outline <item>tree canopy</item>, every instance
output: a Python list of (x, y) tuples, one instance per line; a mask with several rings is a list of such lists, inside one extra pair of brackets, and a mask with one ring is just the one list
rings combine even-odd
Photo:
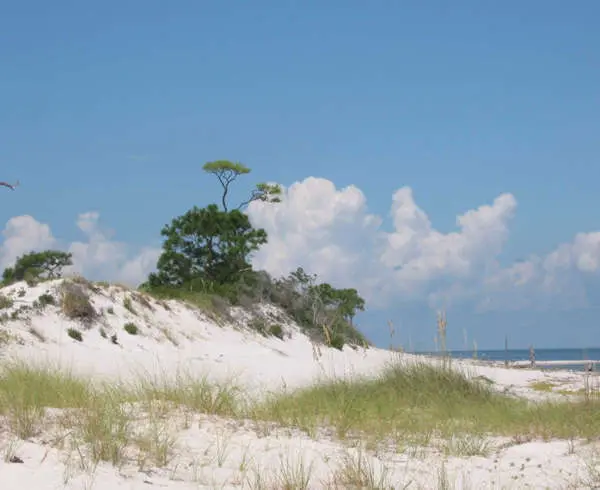
[[(223, 193), (221, 199), (221, 203), (224, 211), (228, 212), (228, 204), (227, 199), (231, 184), (241, 175), (245, 175), (250, 173), (251, 169), (242, 164), (225, 160), (218, 160), (216, 161), (208, 162), (203, 166), (203, 170), (211, 174), (216, 176), (223, 189)], [(257, 200), (276, 203), (280, 202), (281, 188), (278, 184), (258, 183), (248, 199), (239, 204), (236, 209), (240, 210), (246, 207), (249, 203)]]
[(247, 215), (237, 210), (223, 211), (213, 204), (203, 208), (194, 207), (185, 214), (174, 219), (162, 229), (161, 233), (165, 240), (163, 244), (163, 251), (157, 263), (157, 273), (151, 274), (149, 281), (151, 285), (180, 286), (196, 279), (210, 281), (220, 285), (235, 282), (243, 271), (252, 268), (248, 262), (249, 255), (267, 241), (266, 231), (252, 228)]
[(322, 303), (325, 308), (333, 308), (339, 312), (343, 318), (352, 324), (354, 316), (360, 311), (364, 311), (365, 303), (364, 299), (359, 296), (357, 290), (353, 288), (343, 289), (335, 289), (329, 283), (324, 283), (311, 287), (311, 293)]
[(259, 183), (252, 191), (249, 198), (232, 210), (228, 203), (231, 187), (239, 176), (252, 172), (244, 164), (221, 160), (206, 163), (202, 169), (216, 177), (222, 188), (221, 205), (211, 204), (203, 208), (195, 206), (184, 214), (175, 218), (160, 231), (164, 239), (156, 271), (149, 276), (143, 288), (168, 297), (188, 297), (199, 294), (209, 298), (212, 304), (235, 304), (247, 307), (265, 301), (279, 306), (313, 338), (326, 341), (329, 345), (341, 348), (346, 340), (363, 343), (366, 339), (351, 325), (357, 312), (364, 310), (364, 302), (355, 289), (337, 289), (326, 283), (318, 283), (316, 275), (309, 274), (299, 267), (285, 278), (273, 279), (266, 271), (254, 271), (250, 263), (251, 254), (267, 242), (267, 233), (262, 229), (254, 229), (243, 208), (253, 201), (280, 203), (281, 187), (276, 184)]
[(72, 254), (55, 250), (47, 250), (40, 252), (32, 252), (24, 254), (17, 259), (14, 266), (6, 268), (3, 273), (3, 280), (5, 284), (22, 280), (30, 279), (40, 279), (45, 278), (50, 279), (59, 278), (62, 274), (62, 269), (67, 266), (72, 265)]

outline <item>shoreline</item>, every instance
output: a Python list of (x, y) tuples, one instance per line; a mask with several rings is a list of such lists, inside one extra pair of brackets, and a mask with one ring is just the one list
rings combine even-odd
[[(439, 353), (416, 353), (404, 352), (402, 353), (417, 356), (429, 359), (437, 359), (441, 360), (447, 358), (453, 362), (457, 361), (464, 362), (475, 365), (499, 367), (509, 369), (538, 370), (546, 372), (555, 372), (559, 371), (577, 373), (583, 373), (600, 374), (600, 359), (583, 359), (579, 360), (571, 359), (536, 359), (533, 365), (526, 359), (511, 359), (507, 360), (476, 358), (471, 358), (460, 356), (453, 356), (451, 350), (447, 354)], [(586, 369), (591, 363), (592, 369)]]

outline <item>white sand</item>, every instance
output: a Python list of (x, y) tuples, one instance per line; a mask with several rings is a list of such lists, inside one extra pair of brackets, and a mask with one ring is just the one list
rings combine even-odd
[[(174, 456), (165, 468), (142, 468), (135, 461), (119, 469), (105, 463), (91, 469), (75, 454), (52, 448), (40, 438), (30, 441), (16, 441), (6, 434), (0, 436), (1, 455), (16, 453), (24, 464), (0, 462), (0, 489), (144, 489), (156, 487), (169, 489), (240, 488), (281, 488), (276, 479), (282, 468), (297, 468), (300, 461), (311, 468), (311, 482), (308, 488), (335, 488), (327, 483), (346, 458), (355, 458), (360, 453), (378, 475), (383, 471), (394, 488), (438, 489), (440, 474), (446, 474), (451, 488), (590, 488), (581, 482), (586, 477), (592, 446), (570, 441), (532, 442), (516, 445), (498, 439), (481, 442), (491, 447), (489, 457), (445, 458), (439, 448), (420, 448), (415, 441), (403, 452), (381, 449), (376, 452), (360, 452), (328, 437), (312, 439), (301, 433), (272, 428), (259, 431), (247, 425), (214, 417), (198, 416), (188, 428), (174, 427), (172, 435), (176, 440)], [(281, 312), (268, 305), (262, 311), (284, 327), (287, 339), (265, 338), (242, 328), (250, 314), (237, 310), (235, 325), (218, 325), (197, 310), (169, 300), (167, 308), (151, 299), (151, 309), (140, 303), (126, 290), (112, 286), (91, 295), (92, 302), (101, 315), (89, 330), (65, 318), (56, 307), (50, 306), (41, 311), (27, 311), (0, 327), (19, 340), (0, 348), (0, 355), (6, 359), (24, 359), (30, 362), (51, 363), (97, 379), (126, 379), (140, 374), (173, 375), (178, 371), (220, 380), (233, 378), (255, 395), (285, 387), (289, 389), (305, 386), (325, 377), (367, 375), (376, 375), (399, 354), (379, 349), (353, 349), (345, 347), (343, 351), (321, 347), (321, 356), (315, 361), (313, 345)], [(499, 391), (536, 400), (547, 396), (564, 397), (559, 391), (575, 391), (584, 387), (584, 374), (509, 369), (464, 361), (453, 363), (475, 376), (486, 376)], [(15, 301), (8, 314), (24, 305), (30, 305), (42, 294), (48, 292), (58, 298), (59, 280), (31, 288), (20, 282), (1, 291)], [(531, 390), (531, 382), (547, 381), (555, 385), (556, 395)], [(129, 335), (122, 329), (125, 322), (134, 322), (140, 329), (139, 335)], [(81, 329), (84, 341), (78, 342), (66, 335), (69, 327)], [(117, 332), (119, 346), (100, 335), (101, 327), (109, 336)], [(132, 297), (135, 314), (124, 308), (124, 297)], [(270, 485), (261, 487), (255, 483), (257, 473)], [(421, 357), (403, 354), (404, 362), (413, 362)]]

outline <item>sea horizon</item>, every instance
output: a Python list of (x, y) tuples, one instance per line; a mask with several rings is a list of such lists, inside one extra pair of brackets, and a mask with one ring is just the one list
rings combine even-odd
[[(475, 358), (479, 360), (499, 362), (506, 361), (512, 362), (517, 361), (529, 361), (530, 352), (529, 348), (520, 348), (518, 349), (490, 349), (448, 350), (448, 353), (451, 357), (461, 359), (471, 359)], [(573, 361), (600, 360), (600, 347), (566, 348), (534, 348), (535, 356), (536, 361)], [(583, 370), (583, 364), (574, 364), (572, 365), (564, 365), (553, 367), (553, 369), (572, 370)], [(440, 355), (441, 351), (415, 351), (414, 354), (427, 355), (435, 356)]]

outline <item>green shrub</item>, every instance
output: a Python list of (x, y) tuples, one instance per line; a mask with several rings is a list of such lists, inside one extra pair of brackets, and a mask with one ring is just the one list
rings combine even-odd
[(75, 340), (80, 342), (83, 340), (82, 333), (78, 330), (74, 328), (69, 328), (67, 331), (68, 336)]
[(137, 313), (133, 306), (133, 305), (132, 301), (130, 297), (125, 297), (123, 301), (123, 305), (126, 309), (132, 313), (132, 314), (137, 315)]
[(40, 283), (41, 279), (37, 273), (30, 270), (27, 270), (24, 275), (24, 279), (26, 283), (29, 287), (34, 287), (38, 284)]
[(282, 326), (278, 324), (274, 324), (270, 326), (269, 333), (274, 336), (278, 338), (283, 340), (284, 334)]
[(14, 301), (10, 298), (4, 295), (0, 295), (0, 309), (4, 309), (12, 307), (14, 303)]
[(330, 347), (338, 349), (338, 350), (342, 350), (345, 343), (345, 341), (344, 336), (338, 333), (333, 333), (330, 338), (329, 345)]
[(45, 293), (41, 295), (40, 295), (36, 301), (34, 302), (34, 306), (42, 309), (47, 306), (50, 305), (56, 305), (56, 300), (51, 294)]
[(264, 319), (262, 318), (254, 318), (249, 322), (248, 326), (253, 330), (254, 330), (262, 335), (266, 336), (268, 332), (267, 325)]
[(131, 335), (137, 335), (139, 331), (138, 327), (133, 323), (132, 322), (128, 322), (123, 327), (125, 331)]

